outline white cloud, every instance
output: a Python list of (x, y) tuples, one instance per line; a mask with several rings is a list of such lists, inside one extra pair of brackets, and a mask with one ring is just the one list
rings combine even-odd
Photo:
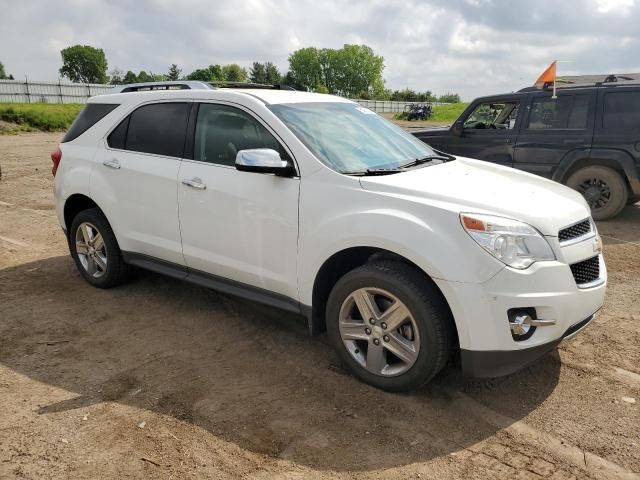
[(174, 61), (186, 73), (208, 64), (236, 62), (249, 67), (253, 61), (273, 61), (284, 72), (287, 68), (287, 57), (294, 49), (310, 46), (338, 48), (345, 43), (363, 42), (385, 57), (387, 87), (459, 93), (465, 98), (517, 89), (530, 84), (553, 59), (573, 60), (560, 66), (560, 73), (604, 73), (640, 71), (640, 32), (640, 9), (634, 0), (579, 0), (568, 2), (553, 0), (510, 1), (506, 0), (408, 0), (402, 3), (379, 0), (326, 0), (322, 2), (303, 0), (237, 0), (233, 2), (212, 2), (208, 0), (109, 0), (90, 0), (28, 1), (0, 0), (0, 58), (7, 70), (18, 78), (57, 79), (61, 49), (76, 42), (104, 48), (110, 68), (165, 72)]

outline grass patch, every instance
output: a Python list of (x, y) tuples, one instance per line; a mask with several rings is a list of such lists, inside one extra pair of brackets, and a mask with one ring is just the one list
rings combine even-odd
[(16, 133), (22, 131), (63, 131), (68, 129), (77, 115), (84, 106), (83, 104), (57, 104), (35, 103), (31, 104), (9, 103), (0, 103), (0, 133)]
[[(432, 116), (427, 121), (431, 122), (448, 123), (453, 123), (468, 105), (468, 103), (461, 102), (461, 103), (438, 105), (434, 106)], [(407, 112), (402, 112), (397, 114), (393, 117), (398, 120), (407, 120)]]

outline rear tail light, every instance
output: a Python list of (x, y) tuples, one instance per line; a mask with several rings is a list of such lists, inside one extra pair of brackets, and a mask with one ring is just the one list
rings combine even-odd
[(62, 157), (62, 153), (59, 147), (58, 148), (57, 146), (55, 150), (51, 152), (51, 159), (53, 163), (52, 168), (52, 175), (55, 177), (58, 168)]

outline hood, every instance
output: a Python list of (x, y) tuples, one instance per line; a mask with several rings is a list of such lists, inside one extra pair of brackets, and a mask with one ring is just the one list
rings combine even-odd
[(361, 177), (361, 184), (364, 189), (389, 194), (413, 197), (417, 200), (433, 204), (445, 202), (445, 207), (458, 213), (463, 212), (487, 213), (507, 217), (529, 223), (546, 236), (557, 236), (560, 229), (584, 219), (590, 216), (590, 211), (582, 196), (573, 190), (556, 182), (510, 168), (476, 160), (458, 157), (457, 160), (436, 165), (413, 169), (393, 175)]
[(441, 127), (433, 127), (416, 129), (412, 129), (408, 132), (414, 135), (420, 137), (432, 137), (449, 136), (450, 126), (443, 126)]

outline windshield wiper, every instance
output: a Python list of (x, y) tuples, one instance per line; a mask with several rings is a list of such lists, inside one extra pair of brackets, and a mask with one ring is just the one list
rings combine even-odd
[(403, 170), (400, 168), (371, 168), (364, 171), (341, 172), (346, 175), (359, 176), (375, 176), (388, 175), (402, 172)]
[(447, 155), (430, 155), (424, 157), (413, 160), (407, 163), (400, 166), (399, 168), (404, 169), (413, 167), (419, 165), (432, 162), (434, 160), (440, 160), (444, 162), (453, 160), (455, 157)]

